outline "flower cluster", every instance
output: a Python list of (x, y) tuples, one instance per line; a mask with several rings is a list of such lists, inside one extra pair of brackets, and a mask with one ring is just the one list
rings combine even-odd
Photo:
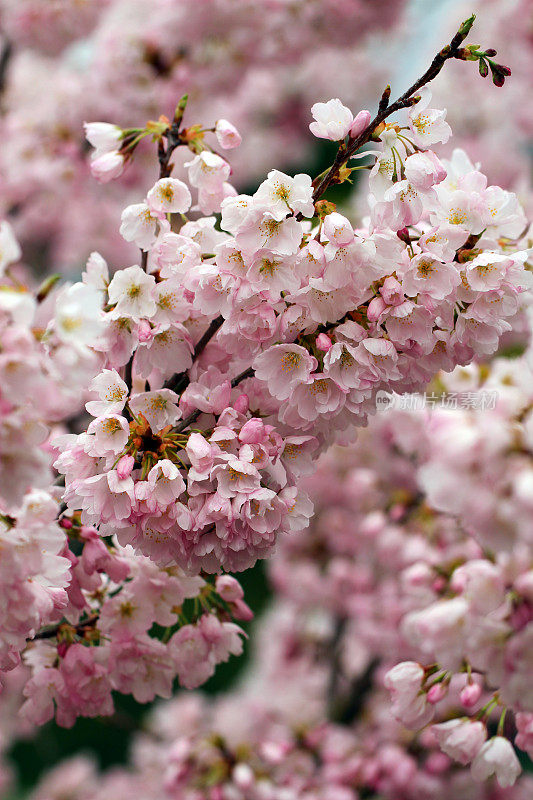
[[(533, 465), (531, 459), (533, 448), (533, 415), (530, 365), (525, 361), (509, 362), (501, 360), (493, 365), (489, 376), (483, 379), (482, 391), (498, 391), (498, 402), (493, 409), (487, 409), (482, 417), (465, 411), (461, 413), (434, 412), (429, 430), (429, 449), (426, 461), (420, 472), (420, 483), (432, 506), (440, 511), (459, 515), (464, 526), (487, 552), (505, 554), (521, 543), (533, 546), (533, 537), (530, 518), (532, 507)], [(449, 392), (461, 392), (480, 382), (480, 371), (477, 366), (461, 369), (457, 375), (443, 377), (442, 382)], [(509, 386), (503, 395), (500, 386)]]
[[(98, 370), (99, 358), (93, 351), (81, 347), (61, 331), (56, 341), (48, 346), (44, 333), (53, 311), (48, 294), (52, 283), (46, 280), (37, 292), (30, 292), (10, 277), (13, 264), (20, 259), (20, 248), (8, 223), (4, 221), (0, 227), (0, 511), (9, 513), (18, 509), (26, 493), (32, 488), (49, 489), (53, 479), (51, 452), (46, 446), (48, 435), (47, 426), (75, 416), (81, 407), (80, 388), (88, 382)], [(68, 328), (68, 302), (65, 309), (64, 329)], [(72, 296), (71, 290), (66, 288), (62, 290), (65, 299)], [(71, 381), (63, 380), (66, 369), (71, 377)]]
[[(84, 433), (59, 439), (57, 469), (66, 476), (65, 502), (72, 511), (82, 511), (82, 521), (118, 538), (162, 565), (177, 564), (189, 572), (244, 569), (271, 552), (278, 531), (303, 529), (313, 508), (296, 484), (322, 449), (339, 438), (350, 439), (353, 427), (365, 424), (379, 392), (420, 390), (440, 368), (448, 370), (494, 351), (532, 277), (524, 268), (528, 253), (516, 243), (526, 224), (516, 196), (488, 183), (462, 152), (443, 162), (428, 147), (450, 136), (444, 112), (429, 107), (430, 95), (423, 91), (409, 105), (407, 127), (383, 122), (374, 136), (378, 148), (358, 155), (374, 160), (369, 179), (369, 218), (359, 228), (318, 198), (317, 184), (306, 173), (292, 177), (273, 169), (253, 195), (238, 195), (229, 182), (230, 165), (210, 147), (202, 126), (181, 127), (186, 98), (179, 104), (174, 122), (149, 123), (145, 132), (159, 137), (161, 175), (143, 202), (128, 206), (122, 214), (121, 235), (141, 248), (142, 262), (109, 275), (103, 257), (92, 254), (83, 281), (67, 290), (68, 298), (78, 297), (78, 317), (68, 306), (67, 325), (77, 343), (103, 354), (104, 368), (90, 385), (97, 398), (86, 405), (94, 419)], [(335, 100), (313, 111), (330, 138), (347, 137), (348, 144), (372, 129), (367, 111), (354, 117), (347, 108), (342, 129), (327, 127), (342, 115)], [(118, 128), (93, 122), (86, 129), (98, 152), (117, 143)], [(182, 144), (194, 152), (188, 164), (189, 185), (171, 176), (173, 151)], [(48, 336), (64, 331), (65, 299), (60, 295)], [(233, 145), (236, 132), (226, 125), (218, 139)], [(189, 220), (191, 210), (206, 215)]]
[[(526, 800), (531, 792), (531, 778), (521, 775), (511, 743), (514, 717), (517, 747), (531, 752), (531, 719), (528, 683), (531, 553), (523, 537), (504, 558), (487, 557), (461, 522), (429, 505), (420, 482), (431, 454), (432, 427), (440, 415), (389, 411), (374, 418), (353, 448), (338, 448), (323, 456), (316, 473), (303, 483), (317, 510), (306, 535), (282, 537), (278, 554), (271, 562), (271, 576), (280, 601), (261, 623), (253, 668), (245, 683), (213, 704), (190, 695), (164, 704), (154, 714), (150, 735), (137, 738), (132, 766), (101, 775), (83, 761), (65, 762), (43, 780), (34, 797), (54, 798), (68, 786), (73, 798), (102, 797), (127, 791), (173, 798), (277, 798), (282, 791), (287, 798), (354, 800), (358, 793), (377, 794), (385, 799), (458, 796), (484, 800)], [(497, 361), (490, 367), (463, 369), (437, 380), (448, 389), (467, 385), (473, 393), (477, 385), (499, 387), (498, 414), (519, 420), (529, 402), (523, 361)], [(118, 612), (120, 594), (107, 599), (98, 626), (112, 642), (119, 630), (140, 628), (161, 592), (161, 575), (148, 560), (136, 556), (142, 606)], [(89, 713), (96, 694), (95, 671), (90, 667), (76, 702)], [(215, 585), (220, 596), (236, 604), (243, 598), (230, 576), (220, 576)], [(176, 652), (194, 653), (196, 669), (203, 665), (195, 656), (201, 649), (185, 626)], [(135, 685), (138, 693), (157, 683), (155, 671)], [(132, 691), (141, 668), (137, 651), (134, 671), (125, 670)], [(484, 411), (468, 411), (471, 426), (484, 426)], [(387, 689), (391, 691), (399, 724), (391, 718)], [(420, 733), (406, 734), (403, 724), (415, 728), (430, 725)], [(147, 575), (158, 578), (157, 591), (146, 586)], [(74, 643), (71, 658), (89, 657)], [(104, 676), (117, 680), (111, 660)], [(458, 621), (458, 601), (464, 604), (463, 626)], [(100, 539), (92, 532), (91, 543), (101, 553)], [(68, 665), (58, 667), (68, 687)], [(131, 582), (123, 590), (123, 600), (130, 599)], [(504, 709), (508, 712), (497, 733), (496, 725)], [(166, 593), (159, 613), (171, 600)], [(471, 774), (462, 766), (472, 762)]]
[[(101, 385), (101, 356), (87, 345), (103, 327), (99, 322), (102, 292), (97, 280), (101, 263), (96, 255), (88, 262), (87, 283), (55, 289), (48, 280), (34, 293), (25, 290), (11, 275), (12, 264), (20, 259), (20, 249), (8, 224), (4, 222), (0, 230), (4, 274), (0, 291), (0, 548), (1, 552), (0, 669), (3, 675), (19, 666), (22, 657), (30, 670), (23, 670), (26, 701), (22, 712), (28, 723), (41, 724), (56, 714), (59, 724), (71, 726), (77, 717), (110, 714), (113, 708), (111, 690), (132, 694), (141, 702), (170, 695), (174, 678), (190, 688), (208, 680), (217, 663), (241, 651), (241, 629), (230, 620), (252, 618), (238, 583), (227, 575), (216, 586), (198, 577), (186, 578), (177, 567), (158, 568), (153, 561), (103, 537), (93, 528), (82, 524), (78, 513), (67, 515), (57, 496), (63, 491), (53, 484), (51, 429), (68, 438), (76, 435), (64, 432), (82, 410), (83, 387), (90, 383)], [(101, 414), (101, 401), (88, 406)], [(159, 485), (159, 501), (165, 493), (162, 480)]]
[[(369, 668), (375, 671), (392, 696), (392, 711), (400, 723), (416, 731), (424, 745), (440, 746), (445, 754), (463, 766), (472, 762), (472, 777), (480, 781), (494, 773), (503, 788), (512, 784), (521, 770), (511, 742), (531, 755), (531, 728), (533, 701), (529, 687), (532, 648), (531, 581), (533, 563), (529, 527), (520, 524), (520, 502), (517, 506), (516, 526), (505, 542), (501, 536), (498, 555), (489, 550), (478, 526), (472, 525), (471, 508), (457, 503), (441, 510), (434, 502), (435, 454), (445, 441), (449, 452), (455, 449), (453, 472), (466, 453), (475, 453), (477, 440), (488, 447), (493, 435), (499, 474), (519, 484), (526, 482), (532, 467), (531, 451), (520, 445), (527, 433), (531, 399), (531, 384), (526, 360), (498, 360), (489, 366), (458, 369), (449, 376), (440, 374), (437, 386), (448, 391), (468, 390), (473, 394), (497, 388), (498, 396), (495, 410), (411, 412), (394, 410), (378, 416), (351, 450), (335, 450), (323, 457), (318, 471), (304, 482), (316, 508), (307, 538), (283, 538), (278, 556), (270, 563), (275, 589), (292, 604), (295, 630), (305, 618), (316, 631), (316, 615), (321, 615), (321, 636), (335, 643), (337, 678), (331, 706), (334, 713), (350, 704), (350, 692)], [(490, 486), (485, 472), (479, 472), (476, 486), (469, 485), (471, 504)], [(446, 421), (448, 435), (438, 441), (434, 435)], [(497, 428), (513, 432), (505, 447)], [(479, 470), (490, 460), (480, 459)]]
[(32, 723), (41, 725), (54, 716), (59, 725), (71, 727), (78, 716), (92, 717), (111, 714), (113, 710), (112, 690), (131, 695), (139, 702), (146, 703), (158, 697), (170, 697), (175, 677), (187, 688), (193, 688), (205, 682), (213, 673), (217, 664), (242, 651), (241, 629), (230, 620), (230, 614), (250, 619), (251, 614), (242, 600), (242, 590), (237, 582), (215, 587), (200, 578), (188, 578), (177, 568), (160, 570), (148, 559), (136, 556), (129, 550), (116, 550), (104, 544), (93, 529), (82, 527), (77, 532), (84, 546), (80, 558), (68, 551), (69, 566), (68, 607), (63, 610), (64, 621), (50, 630), (46, 628), (25, 652), (25, 661), (31, 668), (31, 676), (24, 688), (25, 700), (20, 713)]
[[(1, 613), (0, 668), (25, 670), (22, 715), (29, 725), (112, 714), (115, 690), (144, 703), (171, 695), (175, 679), (190, 690), (206, 682), (220, 662), (242, 651), (242, 623), (253, 616), (231, 571), (239, 572), (275, 552), (270, 575), (283, 602), (262, 627), (272, 647), (259, 646), (258, 667), (239, 704), (230, 694), (227, 723), (223, 702), (175, 740), (140, 744), (137, 771), (95, 791), (149, 794), (215, 800), (356, 799), (358, 792), (387, 798), (459, 795), (485, 797), (471, 782), (495, 775), (501, 788), (513, 786), (521, 770), (513, 746), (532, 752), (533, 700), (528, 682), (531, 652), (531, 390), (520, 376), (521, 364), (467, 367), (493, 354), (512, 325), (531, 285), (526, 217), (515, 194), (493, 185), (461, 149), (442, 159), (434, 149), (452, 135), (444, 111), (432, 105), (428, 85), (448, 59), (476, 60), (502, 83), (509, 70), (492, 61), (493, 51), (461, 47), (474, 21), (467, 20), (421, 78), (393, 104), (387, 87), (373, 119), (366, 109), (354, 115), (338, 98), (312, 106), (311, 134), (339, 143), (333, 165), (316, 177), (271, 170), (253, 194), (238, 194), (228, 160), (219, 153), (240, 146), (240, 132), (223, 117), (213, 125), (184, 125), (188, 96), (183, 96), (173, 116), (126, 129), (107, 122), (86, 122), (92, 175), (106, 183), (135, 171), (142, 140), (156, 143), (160, 178), (121, 213), (120, 235), (138, 251), (137, 263), (113, 271), (99, 252), (91, 253), (81, 280), (58, 288), (52, 277), (33, 293), (21, 284), (20, 249), (7, 222), (0, 226), (0, 265), (7, 284), (0, 294), (0, 435), (10, 446), (1, 452), (2, 471), (17, 466), (0, 491), (1, 581), (6, 600)], [(422, 392), (436, 375), (435, 390), (494, 386), (500, 393), (487, 438), (477, 413), (388, 414), (368, 424), (383, 394)], [(348, 219), (324, 196), (331, 185), (346, 182), (356, 170), (369, 171), (367, 202), (361, 219)], [(353, 450), (324, 453), (334, 443), (349, 443), (368, 426)], [(519, 799), (531, 784), (524, 778), (508, 796)], [(390, 715), (388, 690), (397, 720), (418, 732), (410, 737)], [(246, 720), (234, 727), (235, 708)], [(60, 477), (52, 485), (51, 461)]]
[[(83, 121), (92, 119), (117, 120), (126, 128), (140, 119), (156, 119), (161, 110), (169, 113), (175, 98), (189, 91), (196, 116), (213, 128), (221, 118), (231, 118), (246, 135), (241, 152), (235, 155), (241, 182), (252, 182), (275, 163), (280, 167), (303, 161), (311, 150), (304, 138), (308, 107), (317, 99), (339, 92), (346, 102), (369, 102), (387, 76), (367, 45), (368, 35), (389, 32), (406, 5), (405, 0), (387, 0), (378, 7), (366, 0), (350, 0), (346, 3), (318, 0), (260, 0), (252, 4), (245, 0), (210, 0), (196, 4), (180, 0), (93, 0), (79, 4), (79, 0), (1, 0), (2, 34), (0, 45), (3, 84), (2, 151), (0, 159), (2, 178), (1, 216), (13, 211), (13, 222), (26, 253), (36, 253), (44, 269), (76, 274), (92, 249), (100, 249), (108, 260), (129, 260), (133, 251), (117, 236), (116, 221), (124, 204), (124, 192), (109, 190), (103, 197), (92, 182), (83, 141)], [(140, 158), (129, 175), (129, 187), (139, 195), (153, 173), (151, 158)], [(120, 158), (105, 155), (98, 166), (120, 168)]]
[(62, 554), (66, 544), (66, 536), (57, 523), (58, 504), (44, 491), (35, 489), (26, 495), (16, 517), (0, 513), (0, 546), (2, 554), (0, 569), (0, 581), (2, 589), (2, 600), (0, 624), (0, 670), (4, 671), (12, 669), (20, 663), (20, 653), (25, 648), (27, 639), (33, 637), (44, 624), (60, 619), (67, 602), (66, 587), (70, 580), (70, 562)]
[[(527, 800), (532, 787), (532, 778), (523, 775), (512, 788), (502, 789), (491, 781), (486, 785), (476, 784), (464, 770), (451, 768), (448, 757), (436, 749), (435, 744), (417, 743), (410, 749), (399, 731), (379, 717), (382, 708), (367, 709), (370, 718), (354, 728), (325, 721), (295, 724), (283, 714), (272, 709), (266, 692), (261, 698), (249, 694), (242, 688), (214, 702), (196, 695), (178, 698), (159, 705), (150, 716), (148, 730), (135, 739), (131, 765), (99, 774), (93, 763), (82, 757), (64, 761), (46, 775), (31, 796), (31, 800), (59, 800), (67, 787), (73, 800), (94, 800), (128, 793), (179, 800), (216, 800), (221, 797), (236, 800), (354, 800), (364, 794), (391, 800), (400, 797), (411, 800), (426, 796), (441, 798), (451, 796), (476, 800)], [(262, 686), (272, 690), (277, 684)]]
[[(487, 576), (480, 550), (453, 518), (431, 509), (420, 492), (418, 473), (428, 453), (428, 421), (423, 415), (392, 412), (376, 417), (352, 449), (337, 449), (324, 456), (315, 474), (304, 482), (318, 510), (306, 537), (284, 537), (271, 572), (280, 600), (261, 622), (253, 667), (243, 684), (214, 702), (197, 696), (180, 697), (156, 707), (146, 732), (136, 738), (131, 764), (100, 775), (91, 764), (77, 760), (63, 763), (43, 779), (34, 797), (56, 798), (67, 785), (73, 799), (104, 797), (131, 792), (168, 798), (258, 800), (322, 800), (380, 796), (385, 800), (458, 797), (474, 800), (527, 800), (532, 788), (531, 776), (520, 776), (507, 725), (490, 738), (484, 721), (496, 722), (484, 675), (475, 668), (439, 681), (440, 670), (411, 661), (385, 670), (401, 653), (413, 648), (398, 625), (408, 608), (430, 606), (432, 593), (444, 593), (446, 570), (458, 592), (461, 578)], [(467, 593), (480, 622), (492, 620), (487, 604), (494, 587), (470, 580)], [(403, 722), (434, 716), (435, 725), (418, 734), (410, 734), (391, 718), (385, 685), (394, 692), (394, 707)], [(522, 712), (515, 714), (518, 747), (531, 746), (531, 718)], [(494, 377), (504, 395), (518, 393), (521, 365), (515, 365), (513, 382), (497, 367)], [(473, 760), (471, 773), (462, 767)]]

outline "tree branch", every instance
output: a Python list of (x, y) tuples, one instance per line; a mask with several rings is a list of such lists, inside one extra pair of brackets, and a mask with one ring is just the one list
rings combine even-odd
[[(210, 324), (196, 345), (194, 350), (192, 362), (194, 363), (203, 351), (211, 339), (222, 325), (224, 321), (223, 316), (217, 316)], [(164, 387), (174, 391), (183, 390), (188, 384), (189, 380), (186, 373), (176, 373), (164, 383)]]
[(13, 53), (13, 47), (12, 43), (9, 39), (5, 39), (0, 55), (0, 95), (5, 91), (7, 83), (7, 76), (9, 64)]
[(70, 625), (70, 623), (61, 622), (49, 628), (44, 629), (36, 634), (30, 641), (54, 638), (63, 626), (73, 628), (75, 629), (76, 633), (81, 634), (85, 628), (93, 626), (98, 620), (98, 614), (94, 614), (94, 615), (75, 625)]
[[(174, 433), (179, 433), (183, 431), (195, 422), (203, 412), (201, 410), (197, 409), (177, 425), (173, 430)], [(249, 367), (234, 378), (231, 382), (231, 387), (234, 388), (243, 380), (254, 376), (254, 371), (252, 367)]]

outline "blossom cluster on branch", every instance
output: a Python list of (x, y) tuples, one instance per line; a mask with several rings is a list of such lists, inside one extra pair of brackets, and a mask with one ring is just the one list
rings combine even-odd
[[(1, 609), (0, 668), (29, 668), (21, 714), (29, 724), (73, 725), (77, 717), (112, 714), (114, 690), (144, 702), (171, 695), (175, 678), (187, 689), (203, 685), (219, 663), (241, 652), (244, 632), (237, 623), (253, 616), (233, 575), (272, 555), (280, 539), (282, 555), (271, 568), (280, 593), (291, 603), (295, 627), (300, 612), (320, 608), (333, 623), (332, 660), (302, 642), (302, 665), (327, 694), (316, 726), (299, 735), (282, 714), (282, 740), (292, 737), (269, 765), (262, 744), (234, 780), (235, 756), (218, 743), (189, 772), (189, 750), (177, 751), (169, 792), (229, 780), (236, 788), (212, 793), (213, 800), (278, 797), (262, 780), (307, 798), (355, 798), (353, 786), (382, 792), (381, 782), (352, 764), (359, 740), (324, 720), (325, 713), (343, 722), (345, 685), (366, 670), (385, 699), (384, 684), (393, 692), (393, 707), (403, 723), (418, 729), (430, 722), (444, 752), (471, 766), (474, 779), (496, 773), (502, 787), (513, 783), (520, 769), (505, 730), (507, 710), (512, 711), (520, 733), (515, 743), (528, 751), (533, 704), (526, 691), (530, 651), (530, 396), (512, 395), (496, 409), (493, 438), (477, 437), (469, 417), (397, 418), (393, 412), (370, 430), (370, 466), (339, 475), (334, 459), (333, 522), (318, 543), (309, 527), (315, 499), (331, 489), (316, 461), (333, 443), (351, 443), (385, 396), (422, 392), (436, 375), (445, 375), (494, 354), (532, 286), (527, 219), (515, 195), (495, 185), (458, 149), (446, 160), (433, 149), (452, 136), (444, 110), (433, 107), (428, 86), (449, 60), (473, 61), (500, 86), (511, 71), (493, 60), (494, 50), (462, 45), (475, 19), (469, 18), (421, 77), (394, 103), (386, 87), (374, 118), (366, 109), (355, 114), (337, 98), (312, 105), (310, 133), (339, 143), (332, 166), (316, 177), (270, 170), (253, 195), (237, 194), (224, 151), (237, 149), (242, 137), (231, 121), (186, 124), (188, 97), (182, 97), (171, 120), (163, 116), (132, 129), (101, 121), (86, 123), (92, 174), (105, 184), (129, 173), (143, 139), (156, 144), (160, 178), (121, 213), (120, 234), (139, 249), (138, 263), (110, 270), (100, 252), (92, 252), (80, 281), (60, 286), (50, 277), (32, 294), (15, 271), (21, 252), (9, 223), (2, 223), (0, 329), (2, 383), (0, 412), (1, 470), (10, 475), (0, 488), (3, 605)], [(356, 169), (369, 172), (365, 218), (353, 223), (325, 197), (330, 186), (346, 182)], [(472, 503), (478, 481), (493, 497), (485, 520)], [(457, 692), (465, 710), (486, 701), (475, 722), (455, 715)], [(347, 736), (338, 781), (329, 747)], [(486, 725), (496, 707), (502, 712), (497, 735), (485, 743)], [(183, 152), (187, 181), (173, 176), (174, 162)], [(364, 462), (368, 438), (352, 452)], [(463, 470), (455, 465), (461, 446), (466, 452)], [(452, 745), (466, 735), (468, 754)], [(218, 780), (220, 753), (229, 766)], [(295, 765), (305, 761), (303, 783)]]
[(29, 266), (75, 275), (91, 251), (98, 248), (110, 260), (130, 259), (132, 251), (117, 234), (116, 223), (128, 192), (140, 194), (153, 176), (153, 163), (147, 151), (138, 158), (121, 190), (97, 191), (88, 169), (82, 129), (84, 119), (114, 120), (125, 127), (170, 111), (177, 97), (188, 91), (193, 115), (213, 127), (219, 117), (231, 118), (246, 135), (235, 162), (241, 186), (249, 184), (275, 164), (281, 167), (304, 162), (312, 150), (304, 138), (308, 108), (315, 100), (339, 93), (348, 102), (370, 101), (385, 78), (384, 66), (372, 57), (370, 36), (388, 32), (401, 19), (406, 0), (384, 0), (378, 5), (370, 0), (203, 0), (90, 0), (1, 0), (2, 38), (0, 42), (0, 88), (2, 99), (0, 170), (3, 178), (0, 215), (11, 214)]
[[(531, 546), (526, 537), (511, 539), (498, 555), (486, 551), (464, 514), (439, 511), (426, 480), (432, 465), (433, 432), (445, 422), (456, 427), (447, 439), (458, 447), (465, 445), (465, 426), (482, 440), (488, 413), (472, 407), (463, 411), (390, 409), (377, 415), (350, 448), (334, 448), (322, 456), (314, 474), (304, 482), (317, 511), (305, 536), (284, 535), (269, 570), (277, 601), (259, 623), (253, 660), (241, 685), (214, 701), (195, 694), (179, 697), (155, 707), (142, 734), (136, 735), (129, 765), (102, 774), (86, 759), (67, 760), (45, 776), (31, 798), (57, 800), (68, 785), (72, 798), (104, 798), (126, 792), (190, 800), (227, 800), (354, 800), (358, 797), (416, 800), (426, 797), (478, 800), (527, 800), (532, 790), (532, 776), (522, 775), (513, 748), (531, 753), (531, 700), (528, 679), (530, 665), (517, 654), (531, 652)], [(531, 392), (523, 359), (457, 370), (451, 376), (439, 375), (434, 394), (462, 392), (480, 400), (486, 391), (499, 391), (495, 407), (490, 413), (490, 426), (526, 433), (531, 412)], [(531, 456), (515, 470), (516, 451), (499, 438), (500, 473), (512, 473), (518, 487), (533, 467)], [(439, 662), (409, 660), (420, 656), (420, 643), (413, 632), (424, 623), (422, 652), (433, 646)], [(469, 472), (482, 494), (487, 483), (482, 460)], [(456, 624), (458, 603), (463, 603), (463, 626)], [(393, 695), (396, 722), (390, 712), (389, 690)]]

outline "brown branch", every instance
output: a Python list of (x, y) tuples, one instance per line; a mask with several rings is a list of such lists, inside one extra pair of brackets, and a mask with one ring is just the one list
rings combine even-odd
[[(197, 408), (196, 410), (178, 424), (173, 430), (174, 433), (179, 433), (183, 431), (195, 422), (203, 412)], [(254, 376), (254, 371), (252, 367), (249, 367), (234, 378), (231, 382), (231, 387), (234, 388), (242, 381), (246, 379)]]
[(94, 615), (75, 625), (71, 625), (68, 623), (62, 622), (49, 628), (47, 628), (37, 633), (33, 638), (33, 640), (40, 640), (54, 638), (60, 631), (62, 627), (67, 627), (74, 628), (77, 634), (81, 634), (85, 628), (93, 626), (98, 620), (98, 614), (94, 614)]
[[(204, 350), (209, 342), (224, 322), (224, 318), (218, 315), (210, 324), (196, 345), (194, 351), (192, 361), (195, 362)], [(188, 376), (184, 373), (176, 373), (164, 383), (164, 387), (175, 391), (182, 391), (187, 385), (189, 381)]]
[(5, 39), (2, 48), (0, 55), (0, 94), (3, 94), (6, 88), (7, 84), (8, 70), (10, 61), (13, 54), (13, 47), (12, 43), (9, 39)]

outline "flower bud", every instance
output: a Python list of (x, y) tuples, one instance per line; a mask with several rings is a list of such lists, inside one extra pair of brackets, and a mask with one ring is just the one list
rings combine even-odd
[(242, 138), (236, 127), (226, 120), (224, 119), (220, 119), (216, 122), (215, 129), (215, 135), (222, 149), (232, 149), (239, 146), (241, 144)]
[(116, 468), (117, 473), (118, 477), (122, 480), (127, 478), (130, 476), (134, 466), (134, 458), (130, 455), (124, 455), (119, 461)]
[(365, 129), (369, 124), (371, 120), (371, 113), (367, 110), (361, 110), (355, 117), (350, 129), (349, 133), (351, 138), (357, 138)]
[(138, 324), (137, 328), (137, 332), (138, 338), (140, 343), (146, 343), (150, 342), (153, 338), (153, 331), (150, 324), (147, 320), (141, 320)]
[(101, 122), (84, 123), (85, 135), (90, 144), (98, 151), (98, 155), (102, 155), (108, 153), (117, 149), (117, 146), (123, 137), (123, 130), (118, 126), (113, 124)]
[(443, 682), (432, 685), (427, 694), (427, 701), (432, 704), (436, 704), (442, 700), (446, 695), (448, 691), (448, 685)]
[(332, 347), (332, 342), (329, 336), (324, 333), (320, 333), (316, 339), (316, 345), (319, 350), (326, 352)]
[(254, 613), (246, 603), (242, 600), (237, 600), (232, 603), (232, 616), (236, 619), (242, 621), (247, 622), (251, 621), (254, 617)]
[(243, 598), (244, 594), (242, 587), (236, 579), (229, 575), (220, 575), (216, 577), (215, 587), (216, 591), (224, 601), (232, 603)]
[(376, 295), (369, 304), (367, 310), (367, 317), (370, 322), (374, 322), (377, 321), (387, 306), (383, 298)]
[(385, 301), (388, 305), (396, 306), (401, 304), (404, 300), (404, 293), (401, 285), (397, 279), (392, 276), (388, 276), (379, 291)]
[(264, 440), (265, 434), (264, 424), (260, 418), (252, 418), (245, 423), (239, 434), (239, 440), (244, 443), (251, 444), (256, 444)]
[(64, 658), (67, 652), (70, 645), (71, 644), (67, 641), (60, 641), (57, 645), (57, 651), (58, 655), (60, 658)]
[(470, 683), (463, 688), (460, 693), (460, 701), (464, 708), (471, 708), (476, 705), (480, 698), (482, 693), (482, 687), (476, 683)]
[(123, 155), (116, 151), (111, 151), (98, 156), (91, 161), (90, 165), (91, 173), (99, 182), (106, 183), (117, 178), (122, 174), (125, 161)]

